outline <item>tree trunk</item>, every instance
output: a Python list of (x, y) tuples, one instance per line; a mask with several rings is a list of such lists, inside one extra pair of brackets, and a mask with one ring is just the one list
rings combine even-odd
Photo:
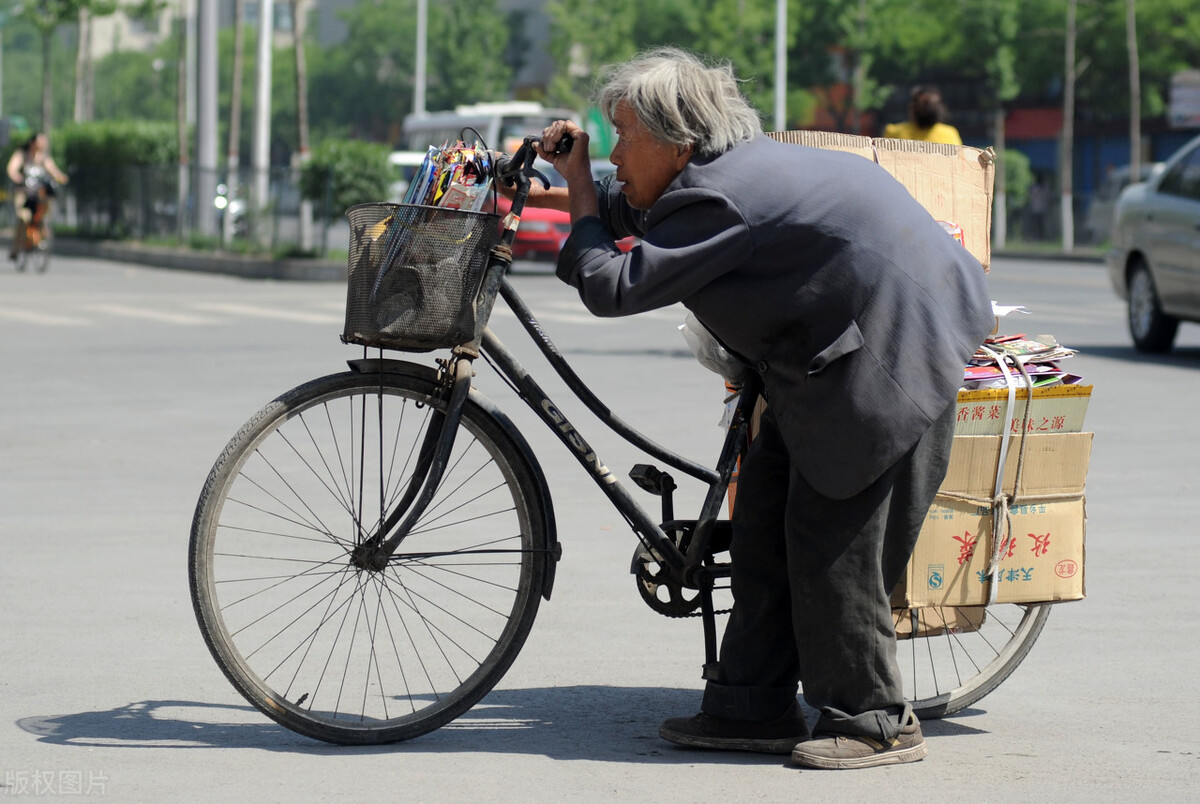
[[(297, 153), (294, 168), (299, 170), (309, 159), (309, 129), (307, 95), (307, 76), (306, 57), (304, 44), (305, 16), (307, 10), (301, 0), (290, 0), (293, 19), (297, 123)], [(311, 200), (303, 199), (300, 206), (300, 245), (303, 250), (310, 251), (313, 247), (313, 210)]]
[(1062, 235), (1062, 249), (1065, 254), (1074, 250), (1073, 184), (1073, 121), (1075, 102), (1076, 60), (1076, 22), (1077, 0), (1068, 0), (1066, 32), (1064, 78), (1063, 123), (1060, 147), (1060, 179)]
[(91, 23), (89, 11), (82, 8), (79, 13), (78, 26), (78, 37), (76, 58), (75, 85), (74, 122), (83, 122), (88, 119), (87, 108), (87, 96), (88, 66), (90, 59), (91, 31)]
[(1130, 182), (1140, 181), (1141, 143), (1140, 127), (1141, 117), (1140, 71), (1136, 27), (1135, 0), (1127, 0), (1127, 35), (1129, 66), (1130, 98)]
[(49, 131), (52, 126), (52, 104), (53, 98), (52, 85), (51, 53), (53, 30), (42, 34), (42, 109), (40, 130)]
[(1007, 211), (1005, 157), (1006, 146), (1005, 123), (1005, 111), (998, 97), (993, 123), (993, 149), (996, 155), (994, 179), (994, 208), (992, 224), (993, 246), (998, 250), (1005, 248), (1007, 235)]
[(227, 205), (223, 218), (223, 239), (226, 245), (231, 244), (235, 231), (235, 222), (231, 203), (239, 196), (240, 136), (242, 105), (242, 91), (244, 64), (244, 0), (234, 0), (234, 47), (231, 90), (230, 94), (229, 131), (226, 166)]
[(852, 75), (853, 89), (852, 112), (852, 133), (857, 134), (862, 134), (862, 110), (865, 103), (866, 65), (861, 47), (865, 39), (865, 32), (867, 12), (865, 0), (859, 0), (857, 13), (856, 24), (858, 31), (858, 43), (854, 51), (854, 66)]

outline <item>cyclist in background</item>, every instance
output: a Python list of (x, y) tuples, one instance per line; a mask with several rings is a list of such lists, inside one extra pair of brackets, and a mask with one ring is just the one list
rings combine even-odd
[(38, 206), (43, 203), (46, 207), (40, 219), (44, 220), (49, 216), (50, 199), (55, 193), (55, 183), (64, 184), (68, 182), (68, 178), (58, 167), (50, 155), (48, 137), (44, 132), (35, 132), (28, 141), (14, 152), (7, 165), (7, 175), (14, 184), (13, 199), (17, 220), (9, 253), (10, 259), (15, 259), (23, 228), (33, 219)]

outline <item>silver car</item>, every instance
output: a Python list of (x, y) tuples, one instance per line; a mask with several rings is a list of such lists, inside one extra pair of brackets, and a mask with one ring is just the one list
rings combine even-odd
[(1128, 301), (1128, 326), (1136, 348), (1145, 352), (1165, 352), (1171, 349), (1180, 321), (1200, 322), (1200, 137), (1196, 137), (1172, 156), (1161, 170), (1148, 181), (1128, 187), (1119, 197), (1114, 218), (1112, 247), (1107, 256), (1109, 275), (1116, 293)]

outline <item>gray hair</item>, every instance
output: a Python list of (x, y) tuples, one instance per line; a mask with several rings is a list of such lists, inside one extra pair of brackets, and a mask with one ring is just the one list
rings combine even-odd
[(690, 144), (699, 156), (716, 156), (763, 132), (758, 114), (741, 93), (731, 65), (726, 61), (708, 67), (698, 57), (677, 48), (659, 48), (638, 55), (632, 61), (613, 67), (596, 97), (596, 104), (608, 121), (612, 123), (618, 104), (625, 103), (656, 140), (682, 148)]

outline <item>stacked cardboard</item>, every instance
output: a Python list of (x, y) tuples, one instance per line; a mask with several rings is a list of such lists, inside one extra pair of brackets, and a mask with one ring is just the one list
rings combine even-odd
[[(1093, 433), (1081, 432), (1091, 389), (1071, 377), (1049, 386), (1019, 387), (1015, 393), (977, 381), (959, 394), (955, 437), (949, 470), (921, 533), (904, 580), (892, 596), (899, 638), (977, 629), (983, 618), (983, 607), (993, 602), (1033, 603), (1081, 599), (1084, 595), (1084, 489)], [(989, 270), (994, 154), (988, 150), (928, 143), (806, 131), (771, 133), (782, 142), (847, 151), (875, 161), (890, 173)], [(1031, 350), (1038, 344), (1022, 341)]]

